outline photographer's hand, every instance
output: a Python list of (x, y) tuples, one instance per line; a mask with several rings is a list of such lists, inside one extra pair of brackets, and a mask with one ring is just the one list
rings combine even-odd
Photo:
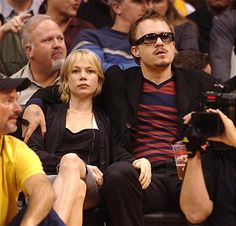
[(234, 125), (233, 121), (230, 119), (223, 113), (218, 109), (217, 110), (211, 109), (210, 109), (207, 111), (218, 113), (224, 125), (224, 131), (221, 135), (216, 137), (212, 137), (208, 138), (208, 140), (213, 141), (223, 142), (224, 143), (231, 146), (236, 147), (236, 127)]
[(195, 112), (191, 112), (189, 113), (183, 117), (183, 122), (184, 124), (188, 124), (189, 123), (191, 119), (192, 113), (193, 113)]

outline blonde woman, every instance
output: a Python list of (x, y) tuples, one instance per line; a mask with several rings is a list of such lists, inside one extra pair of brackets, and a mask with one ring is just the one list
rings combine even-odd
[[(95, 207), (100, 201), (99, 190), (103, 184), (103, 171), (110, 162), (110, 125), (108, 117), (100, 110), (93, 107), (93, 99), (101, 90), (104, 78), (100, 61), (94, 53), (88, 50), (78, 50), (70, 54), (67, 58), (61, 72), (61, 82), (59, 90), (63, 103), (57, 104), (53, 104), (44, 109), (47, 127), (47, 133), (42, 137), (39, 127), (29, 139), (28, 144), (39, 156), (43, 164), (44, 169), (48, 175), (54, 175), (58, 173), (57, 179), (62, 173), (65, 176), (57, 183), (61, 183), (62, 188), (67, 180), (68, 187), (64, 188), (69, 190), (75, 187), (81, 200), (71, 206), (71, 211), (76, 213), (71, 218), (64, 216), (64, 222), (69, 225), (82, 225), (82, 212), (83, 208), (88, 208)], [(66, 206), (67, 196), (63, 204), (61, 203), (58, 208), (54, 207), (58, 212)], [(65, 161), (63, 165), (61, 160), (69, 160), (69, 164)], [(61, 191), (56, 191), (57, 195), (60, 195)], [(64, 170), (73, 165), (72, 169)], [(68, 224), (73, 221), (76, 224)], [(84, 201), (85, 191), (86, 196)]]

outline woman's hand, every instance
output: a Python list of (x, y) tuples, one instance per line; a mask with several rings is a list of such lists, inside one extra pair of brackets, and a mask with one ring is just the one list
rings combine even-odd
[(142, 187), (142, 189), (146, 189), (149, 185), (151, 181), (151, 175), (152, 177), (151, 169), (151, 165), (148, 159), (144, 158), (139, 158), (141, 159), (138, 159), (134, 161), (133, 160), (133, 165), (136, 169), (140, 169), (140, 172), (139, 181)]
[(98, 187), (102, 187), (104, 181), (103, 180), (103, 174), (99, 169), (97, 166), (87, 165), (87, 167), (91, 170), (94, 177), (98, 186)]

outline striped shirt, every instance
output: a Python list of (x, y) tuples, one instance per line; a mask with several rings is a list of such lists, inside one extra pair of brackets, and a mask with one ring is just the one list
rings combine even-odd
[(136, 158), (146, 158), (152, 163), (173, 158), (171, 143), (176, 139), (178, 120), (178, 115), (176, 105), (176, 97), (175, 84), (172, 78), (158, 85), (148, 80), (144, 79), (141, 98), (138, 106), (136, 122), (132, 129), (133, 148), (133, 153)]

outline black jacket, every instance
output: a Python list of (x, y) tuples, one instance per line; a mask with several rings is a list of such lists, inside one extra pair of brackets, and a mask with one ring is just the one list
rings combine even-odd
[[(112, 121), (120, 133), (123, 143), (128, 150), (132, 150), (131, 142), (130, 129), (135, 122), (137, 109), (141, 95), (143, 80), (143, 76), (139, 67), (130, 68), (124, 71), (117, 66), (113, 66), (106, 71), (106, 76), (105, 83), (103, 87), (101, 99), (99, 101), (99, 105), (107, 110)], [(183, 123), (182, 117), (188, 113), (194, 111), (200, 111), (200, 105), (202, 97), (202, 93), (208, 90), (213, 90), (214, 80), (208, 75), (198, 71), (188, 71), (178, 68), (174, 69), (174, 80), (176, 83), (176, 94), (177, 108), (179, 116), (178, 125), (178, 135), (180, 139), (184, 136), (185, 127)]]
[[(27, 144), (37, 153), (41, 160), (43, 164), (44, 169), (47, 174), (56, 174), (56, 166), (59, 164), (61, 157), (55, 154), (59, 144), (63, 137), (65, 131), (66, 125), (66, 116), (68, 105), (63, 103), (59, 104), (52, 104), (45, 106), (44, 110), (46, 122), (47, 130), (46, 134), (42, 137), (40, 128), (37, 129), (30, 138)], [(94, 114), (99, 130), (99, 140), (100, 138), (99, 146), (100, 158), (100, 162), (99, 167), (101, 171), (104, 171), (107, 166), (112, 162), (122, 160), (128, 161), (132, 161), (134, 157), (127, 155), (127, 151), (119, 144), (119, 139), (115, 129), (111, 128), (110, 121), (107, 115), (102, 111), (96, 108), (94, 110)], [(114, 152), (114, 155), (111, 154)]]
[[(95, 100), (95, 105), (103, 108), (108, 112), (112, 123), (118, 132), (117, 138), (121, 140), (122, 144), (118, 152), (114, 149), (112, 150), (113, 161), (133, 158), (132, 153), (132, 148), (130, 130), (131, 126), (135, 123), (137, 109), (141, 95), (143, 80), (143, 76), (140, 67), (133, 67), (122, 71), (118, 66), (112, 66), (105, 72), (105, 83), (104, 83), (101, 95)], [(183, 124), (182, 117), (188, 113), (201, 110), (202, 93), (209, 90), (213, 90), (213, 86), (215, 82), (213, 78), (205, 73), (198, 71), (188, 71), (181, 69), (173, 68), (174, 74), (174, 79), (176, 83), (176, 88), (177, 108), (179, 116), (178, 123), (178, 139), (182, 139), (186, 128)], [(58, 87), (47, 87), (49, 88), (38, 90), (33, 96), (33, 98), (41, 98), (46, 103), (54, 103), (59, 101), (58, 94)], [(31, 99), (29, 103), (34, 103), (38, 102), (38, 99)], [(126, 153), (122, 146), (126, 148)]]

